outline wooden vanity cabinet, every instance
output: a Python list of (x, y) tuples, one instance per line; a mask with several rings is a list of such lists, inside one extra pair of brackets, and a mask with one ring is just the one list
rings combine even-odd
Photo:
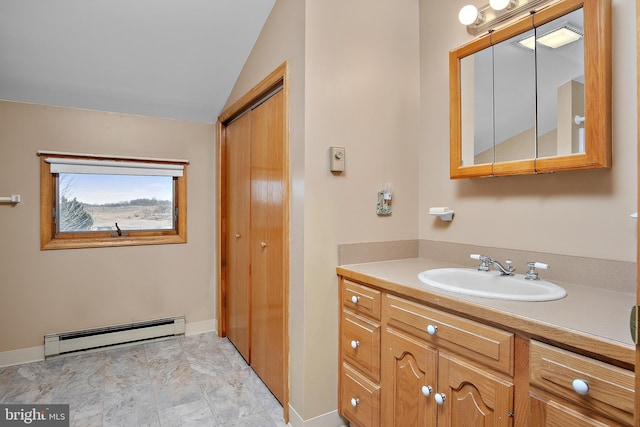
[[(634, 372), (531, 339), (408, 299), (363, 283), (358, 283), (340, 276), (339, 280), (341, 300), (339, 370), (339, 412), (354, 426), (362, 427), (425, 426), (433, 427), (508, 426), (632, 426), (635, 396)], [(572, 386), (575, 379), (582, 380), (588, 387), (586, 394), (578, 394)]]

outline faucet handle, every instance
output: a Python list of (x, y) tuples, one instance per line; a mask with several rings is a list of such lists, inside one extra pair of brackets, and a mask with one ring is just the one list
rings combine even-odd
[(512, 266), (512, 261), (511, 259), (507, 259), (506, 258), (505, 263), (507, 267), (508, 272), (512, 272), (516, 270), (516, 268)]
[(548, 264), (543, 263), (539, 262), (528, 262), (526, 266), (530, 269), (529, 270), (525, 275), (525, 279), (530, 280), (539, 280), (539, 276), (537, 270), (535, 269), (542, 269), (546, 270), (550, 269), (550, 265)]
[(487, 257), (479, 254), (471, 254), (470, 257), (471, 259), (480, 260), (480, 264), (477, 269), (480, 271), (489, 271), (489, 266), (490, 258)]

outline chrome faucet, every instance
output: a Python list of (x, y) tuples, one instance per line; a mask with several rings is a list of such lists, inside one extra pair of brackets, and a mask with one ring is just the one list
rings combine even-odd
[(539, 262), (529, 262), (528, 261), (527, 266), (529, 269), (527, 273), (525, 274), (524, 278), (528, 280), (539, 280), (539, 276), (537, 271), (536, 268), (540, 269), (544, 269), (546, 270), (550, 269), (550, 265), (548, 264), (543, 263)]
[(480, 260), (480, 264), (477, 269), (480, 271), (489, 271), (491, 265), (504, 276), (512, 276), (516, 268), (511, 265), (512, 261), (508, 259), (504, 262), (508, 265), (506, 268), (499, 263), (498, 261), (486, 256), (477, 254), (471, 254), (469, 258)]

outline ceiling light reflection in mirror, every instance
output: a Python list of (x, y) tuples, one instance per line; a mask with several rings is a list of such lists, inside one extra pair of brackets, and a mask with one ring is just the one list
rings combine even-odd
[(534, 50), (536, 41), (545, 46), (554, 49), (567, 45), (578, 40), (583, 36), (582, 31), (567, 25), (565, 25), (541, 36), (538, 36), (537, 40), (532, 36), (524, 38), (517, 43), (529, 49)]

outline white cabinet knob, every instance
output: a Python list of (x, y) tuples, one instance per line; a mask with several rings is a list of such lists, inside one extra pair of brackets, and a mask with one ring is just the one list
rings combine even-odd
[(588, 394), (589, 390), (589, 386), (587, 382), (585, 380), (581, 379), (574, 379), (572, 383), (572, 386), (575, 392), (579, 394), (584, 396)]
[(431, 335), (435, 335), (438, 329), (438, 327), (434, 325), (429, 324), (427, 327), (427, 333)]
[(353, 304), (357, 304), (358, 303), (360, 298), (359, 296), (353, 295), (351, 298), (351, 301)]
[(432, 391), (433, 390), (431, 386), (422, 386), (421, 390), (424, 396), (428, 397), (431, 395)]
[(264, 249), (265, 247), (266, 249), (267, 243), (263, 241), (260, 243), (260, 247)]
[(442, 393), (436, 393), (434, 397), (435, 400), (438, 405), (443, 405), (444, 402), (446, 398), (446, 395)]
[(359, 399), (357, 398), (352, 398), (351, 400), (351, 404), (354, 408), (355, 407), (359, 404)]
[(235, 233), (235, 238), (238, 239), (242, 236), (241, 235), (240, 233)]
[(357, 349), (359, 347), (360, 343), (358, 340), (352, 340), (351, 342), (351, 346), (353, 349)]

